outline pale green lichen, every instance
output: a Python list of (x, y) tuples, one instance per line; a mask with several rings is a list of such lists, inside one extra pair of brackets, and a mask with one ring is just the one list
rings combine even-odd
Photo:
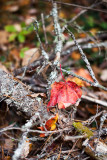
[(74, 126), (76, 130), (82, 134), (84, 134), (88, 137), (86, 138), (89, 138), (93, 136), (93, 132), (87, 127), (85, 126), (80, 122), (73, 122), (73, 126)]

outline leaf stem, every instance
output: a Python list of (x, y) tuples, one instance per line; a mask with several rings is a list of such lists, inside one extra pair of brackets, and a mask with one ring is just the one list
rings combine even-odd
[(61, 63), (60, 65), (60, 72), (63, 80), (66, 82), (66, 80), (65, 80), (63, 75), (62, 72), (61, 67)]

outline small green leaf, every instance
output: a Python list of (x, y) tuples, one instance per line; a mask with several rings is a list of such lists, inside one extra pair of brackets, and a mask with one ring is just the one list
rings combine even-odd
[(30, 48), (27, 47), (25, 47), (20, 50), (24, 52), (26, 51)]
[(1, 62), (5, 62), (6, 61), (6, 57), (4, 56), (0, 56), (0, 60)]
[(90, 16), (90, 17), (87, 18), (87, 23), (89, 26), (90, 27), (94, 27), (95, 21), (94, 23), (94, 18)]
[(28, 35), (30, 32), (27, 30), (23, 30), (19, 33), (23, 35)]
[(25, 48), (22, 48), (19, 55), (20, 55), (20, 58), (24, 58), (25, 52), (26, 51), (30, 48), (27, 47), (23, 47)]
[(102, 28), (103, 29), (107, 30), (107, 22), (102, 22), (100, 25)]
[(22, 28), (25, 28), (26, 26), (25, 22), (22, 22), (21, 25)]
[(8, 41), (9, 39), (9, 43), (10, 42), (14, 41), (17, 36), (17, 35), (18, 34), (14, 33), (10, 35)]
[(38, 41), (36, 44), (37, 47), (40, 47), (40, 43)]
[(22, 51), (21, 50), (19, 56), (20, 54), (20, 58), (24, 58), (24, 52)]
[(27, 30), (31, 33), (34, 29), (33, 25), (31, 25), (27, 27)]
[(13, 32), (17, 32), (16, 28), (12, 25), (7, 25), (6, 27), (5, 25), (5, 30), (8, 32), (12, 33)]
[(20, 35), (19, 33), (17, 37), (19, 42), (21, 43), (25, 42), (25, 36), (21, 34)]

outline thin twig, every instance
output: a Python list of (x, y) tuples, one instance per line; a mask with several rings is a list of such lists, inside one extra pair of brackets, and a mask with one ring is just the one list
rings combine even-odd
[[(107, 91), (107, 88), (99, 84), (95, 85), (97, 84), (90, 81), (85, 78), (78, 75), (73, 72), (69, 71), (66, 70), (61, 68), (61, 70), (69, 75), (73, 75), (71, 76), (76, 77), (90, 84), (92, 85), (90, 86), (98, 87), (102, 89)], [(60, 71), (60, 67), (57, 67), (59, 71)]]
[(47, 46), (48, 42), (46, 32), (45, 23), (44, 19), (44, 15), (45, 14), (41, 13), (41, 18), (43, 26), (44, 35), (45, 39), (45, 43)]
[(63, 137), (64, 141), (72, 141), (76, 139), (79, 139), (86, 138), (86, 135), (73, 136), (66, 135)]
[(82, 58), (86, 64), (87, 67), (91, 76), (96, 84), (97, 86), (98, 82), (97, 79), (96, 79), (93, 71), (87, 58), (79, 44), (77, 42), (74, 35), (70, 30), (66, 28), (66, 29), (69, 33), (74, 41), (74, 42), (78, 49), (80, 53)]
[(17, 127), (6, 127), (2, 129), (0, 129), (0, 133), (11, 130), (19, 130), (23, 132), (29, 132), (42, 134), (41, 133), (47, 134), (47, 135), (52, 133), (55, 134), (66, 131), (69, 131), (71, 129), (67, 127), (67, 128), (57, 130), (53, 131), (44, 131), (38, 130), (28, 129)]
[[(66, 3), (58, 1), (54, 1), (54, 3), (62, 4), (74, 7), (77, 7), (89, 10), (91, 10), (99, 12), (107, 13), (107, 11), (105, 10), (95, 9), (88, 7), (83, 6), (71, 3)], [(52, 0), (46, 0), (44, 1), (49, 1), (50, 2)]]
[(48, 55), (44, 49), (42, 43), (38, 32), (39, 28), (39, 24), (37, 20), (34, 20), (33, 24), (34, 30), (36, 33), (37, 38), (40, 44), (40, 47), (42, 55), (46, 61), (46, 63), (49, 59), (49, 56)]
[(100, 100), (92, 98), (88, 96), (82, 95), (82, 97), (81, 98), (92, 102), (96, 103), (105, 107), (107, 107), (107, 102), (105, 101)]
[(50, 74), (48, 84), (49, 85), (48, 89), (53, 82), (54, 82), (57, 77), (57, 72), (56, 67), (59, 65), (60, 57), (62, 49), (62, 40), (61, 36), (62, 34), (60, 25), (58, 21), (58, 17), (57, 4), (56, 3), (52, 3), (53, 7), (52, 12), (53, 21), (54, 25), (55, 39), (55, 44), (56, 42), (55, 48), (55, 52), (54, 50), (55, 54), (54, 52), (55, 56), (55, 59), (53, 65), (54, 72), (53, 70)]

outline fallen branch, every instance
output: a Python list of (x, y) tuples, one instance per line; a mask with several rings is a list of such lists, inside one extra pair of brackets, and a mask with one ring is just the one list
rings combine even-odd
[[(28, 131), (27, 131), (23, 133), (19, 143), (18, 146), (18, 147), (14, 152), (14, 154), (12, 158), (14, 160), (18, 160), (20, 158), (26, 158), (30, 150), (30, 144), (29, 140), (27, 136), (28, 135)], [(21, 127), (24, 128), (27, 130), (31, 128), (35, 123), (38, 117), (39, 117), (39, 113), (37, 113), (39, 112), (35, 113), (35, 115), (31, 117), (32, 118), (28, 121), (27, 122), (26, 124)]]
[(97, 160), (106, 160), (107, 158), (107, 145), (104, 143), (100, 141), (97, 140), (99, 139), (94, 139), (93, 142), (91, 140), (91, 144), (90, 144), (87, 138), (83, 143), (83, 145), (85, 148), (85, 152), (89, 155)]
[(21, 82), (15, 78), (10, 74), (8, 74), (2, 70), (0, 70), (0, 93), (1, 101), (3, 98), (5, 102), (12, 107), (16, 107), (14, 108), (25, 113), (25, 115), (30, 116), (34, 115), (35, 113), (36, 111), (37, 113), (38, 108), (38, 104), (39, 104), (37, 100), (35, 100), (37, 99), (29, 96), (32, 94), (32, 93), (26, 85), (25, 85)]

